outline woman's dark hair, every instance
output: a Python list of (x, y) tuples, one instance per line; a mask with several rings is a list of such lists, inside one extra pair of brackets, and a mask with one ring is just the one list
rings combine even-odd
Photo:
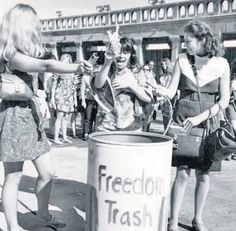
[[(121, 39), (120, 37), (121, 50), (125, 52), (131, 53), (130, 59), (129, 61), (128, 68), (132, 70), (136, 67), (137, 63), (138, 63), (136, 53), (134, 46), (135, 44), (134, 40), (127, 37), (122, 37)], [(110, 69), (110, 75), (112, 75), (115, 71), (116, 67), (114, 61)]]
[(131, 53), (131, 55), (129, 64), (129, 68), (131, 68), (131, 69), (136, 66), (137, 63), (137, 59), (136, 52), (134, 48), (135, 43), (134, 40), (127, 37), (122, 37), (120, 40), (121, 48), (123, 51)]
[[(160, 64), (165, 63), (166, 63), (167, 69), (167, 73), (172, 73), (173, 69), (173, 67), (169, 58), (163, 58), (160, 62)], [(164, 72), (162, 68), (161, 66), (161, 70), (164, 74)]]
[(195, 21), (191, 21), (190, 23), (185, 26), (184, 31), (186, 33), (190, 33), (200, 41), (204, 40), (205, 38), (205, 50), (206, 54), (210, 57), (217, 56), (221, 56), (224, 54), (224, 50), (222, 44), (217, 40), (219, 39), (215, 38), (209, 26), (202, 22)]

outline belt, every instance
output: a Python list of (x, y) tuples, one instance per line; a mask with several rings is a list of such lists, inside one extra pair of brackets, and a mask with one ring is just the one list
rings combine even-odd
[[(180, 95), (180, 99), (188, 99), (192, 101), (199, 101), (199, 97), (198, 92), (188, 91), (181, 91)], [(204, 101), (210, 101), (215, 102), (218, 95), (219, 94), (214, 93), (212, 94), (201, 92), (201, 99)]]

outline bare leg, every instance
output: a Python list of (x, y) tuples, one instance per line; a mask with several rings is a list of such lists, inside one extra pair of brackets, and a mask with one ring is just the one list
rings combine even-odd
[(47, 153), (39, 157), (33, 162), (39, 175), (36, 184), (36, 190), (35, 188), (38, 205), (38, 213), (39, 217), (43, 218), (49, 216), (49, 209), (48, 211), (50, 192), (51, 194), (52, 181), (53, 177), (55, 174), (55, 170), (49, 153)]
[(62, 132), (63, 140), (66, 142), (71, 143), (71, 142), (67, 137), (67, 127), (69, 115), (69, 113), (64, 113), (64, 116), (62, 120)]
[(202, 213), (208, 193), (209, 189), (209, 172), (204, 172), (197, 170), (195, 171), (196, 175), (196, 180), (197, 180), (196, 184), (195, 193), (195, 210), (194, 221), (196, 221), (198, 223), (202, 223)]
[(2, 202), (4, 213), (6, 220), (8, 228), (8, 231), (17, 231), (21, 230), (18, 223), (17, 216), (17, 212), (18, 192), (18, 188), (22, 177), (23, 165), (24, 162), (3, 162), (5, 173), (5, 179), (2, 192)]
[(178, 217), (179, 213), (182, 203), (185, 191), (186, 186), (190, 176), (191, 170), (189, 169), (177, 168), (176, 178), (175, 178), (172, 189), (171, 196), (171, 201), (170, 216), (170, 220), (173, 226), (177, 227), (178, 223)]
[(71, 121), (72, 133), (73, 137), (76, 137), (76, 114), (74, 113), (72, 113), (71, 117)]
[(57, 116), (55, 124), (54, 142), (58, 144), (62, 144), (62, 143), (59, 138), (59, 135), (60, 129), (62, 126), (63, 112), (57, 112)]

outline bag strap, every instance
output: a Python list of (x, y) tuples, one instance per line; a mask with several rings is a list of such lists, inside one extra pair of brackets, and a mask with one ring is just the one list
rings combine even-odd
[(200, 112), (203, 112), (203, 105), (202, 100), (201, 93), (199, 85), (199, 81), (197, 77), (198, 76), (197, 71), (195, 64), (195, 57), (190, 55), (189, 53), (186, 53), (187, 57), (193, 71), (195, 79), (196, 79), (197, 87), (197, 91), (199, 100)]
[[(193, 56), (188, 53), (186, 53), (188, 59), (194, 74), (195, 80), (196, 78), (197, 88), (198, 97), (199, 101), (200, 111), (201, 114), (203, 111), (203, 103), (201, 95), (201, 92), (199, 84), (198, 75), (197, 70), (195, 64), (195, 56)], [(209, 114), (206, 122), (203, 123), (204, 127), (203, 132), (203, 138), (205, 133), (205, 135), (209, 134), (209, 121), (208, 119), (210, 115), (210, 112)]]

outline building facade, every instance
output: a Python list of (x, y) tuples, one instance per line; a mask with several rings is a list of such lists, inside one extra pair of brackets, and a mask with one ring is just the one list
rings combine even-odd
[(184, 26), (191, 20), (195, 19), (203, 21), (211, 26), (216, 36), (224, 43), (226, 51), (225, 57), (231, 62), (236, 55), (236, 0), (196, 0), (180, 2), (172, 3), (148, 6), (137, 8), (112, 11), (83, 15), (45, 19), (41, 20), (42, 28), (43, 40), (47, 48), (59, 56), (63, 53), (67, 52), (72, 54), (74, 61), (82, 59), (87, 60), (93, 52), (99, 53), (99, 58), (98, 63), (103, 64), (105, 48), (108, 42), (107, 30), (115, 30), (115, 25), (119, 23), (121, 36), (127, 36), (135, 40), (137, 54), (141, 65), (149, 60), (153, 60), (156, 64), (156, 72), (158, 73), (160, 60), (165, 57), (169, 57), (173, 63), (183, 47), (183, 40), (182, 38)]

